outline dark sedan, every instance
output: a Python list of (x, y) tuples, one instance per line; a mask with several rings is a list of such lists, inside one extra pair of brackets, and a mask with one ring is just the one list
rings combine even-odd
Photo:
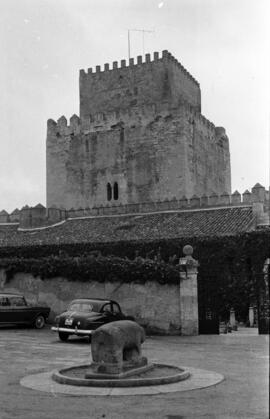
[(55, 324), (52, 328), (53, 331), (58, 332), (59, 337), (62, 341), (66, 341), (70, 335), (86, 336), (90, 337), (93, 331), (103, 324), (119, 320), (134, 320), (133, 316), (125, 316), (122, 312), (119, 304), (115, 301), (107, 299), (99, 299), (84, 298), (78, 299), (72, 301), (65, 312), (56, 317)]
[(44, 327), (46, 319), (48, 318), (50, 312), (50, 308), (48, 307), (35, 306), (30, 304), (25, 300), (24, 296), (20, 294), (6, 293), (0, 293), (0, 325), (30, 325), (38, 329), (40, 329)]

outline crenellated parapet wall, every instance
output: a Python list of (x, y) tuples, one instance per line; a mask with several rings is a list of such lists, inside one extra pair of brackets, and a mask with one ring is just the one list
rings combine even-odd
[(168, 102), (164, 102), (159, 104), (147, 104), (139, 107), (135, 106), (127, 109), (121, 109), (114, 111), (109, 111), (105, 113), (101, 112), (91, 114), (85, 118), (81, 118), (75, 114), (69, 119), (69, 124), (67, 118), (63, 115), (56, 121), (50, 118), (47, 122), (48, 133), (56, 133), (60, 136), (66, 136), (80, 134), (85, 134), (92, 132), (108, 131), (117, 127), (132, 127), (140, 125), (147, 125), (154, 122), (159, 121), (164, 123), (170, 119), (176, 119), (184, 116), (189, 119), (190, 123), (195, 123), (198, 129), (202, 128), (208, 130), (214, 134), (218, 135), (225, 133), (225, 129), (221, 127), (215, 127), (214, 123), (209, 120), (186, 101), (183, 101), (180, 106), (176, 108), (172, 108)]
[(141, 213), (184, 210), (199, 210), (223, 207), (246, 206), (253, 206), (253, 204), (261, 204), (261, 209), (267, 210), (269, 203), (269, 194), (261, 184), (257, 184), (253, 187), (251, 192), (247, 190), (242, 194), (237, 191), (231, 194), (223, 193), (225, 194), (219, 195), (214, 193), (207, 197), (206, 195), (199, 197), (195, 195), (189, 198), (183, 196), (180, 200), (176, 199), (153, 202), (147, 202), (138, 204), (118, 205), (109, 206), (109, 205), (92, 208), (85, 208), (71, 209), (66, 212), (67, 218), (73, 218), (89, 216), (100, 216), (124, 214)]
[(46, 208), (41, 203), (33, 207), (29, 207), (28, 204), (20, 209), (22, 210), (16, 209), (9, 214), (7, 211), (3, 210), (0, 213), (0, 224), (16, 224), (20, 226), (20, 228), (37, 228), (54, 224), (60, 222), (66, 218), (66, 210), (61, 208)]
[(179, 200), (181, 196), (209, 194), (213, 190), (220, 194), (224, 191), (231, 193), (231, 180), (229, 142), (224, 128), (217, 127), (201, 114), (201, 94), (199, 84), (183, 66), (167, 51), (163, 51), (161, 56), (156, 52), (134, 60), (114, 62), (112, 66), (108, 64), (80, 72), (80, 116), (73, 115), (68, 122), (65, 116), (60, 117), (57, 122), (49, 119), (47, 133), (47, 206), (62, 206), (68, 209), (82, 207), (98, 208), (110, 201), (106, 188), (117, 183), (119, 190), (118, 205), (140, 204), (146, 201), (156, 202), (160, 197), (169, 201), (174, 197)]
[(152, 58), (150, 53), (145, 54), (145, 56), (137, 56), (137, 58), (131, 58), (127, 61), (126, 59), (121, 59), (118, 65), (118, 61), (114, 61), (111, 65), (111, 67), (109, 63), (105, 63), (103, 66), (99, 65), (95, 66), (95, 68), (88, 68), (86, 72), (83, 68), (80, 71), (80, 76), (84, 77), (89, 75), (95, 77), (106, 77), (108, 72), (117, 72), (117, 74), (121, 75), (121, 71), (132, 71), (134, 68), (144, 66), (152, 66), (159, 62), (170, 62), (177, 68), (189, 79), (198, 86), (200, 86), (198, 82), (188, 71), (171, 53), (166, 50), (162, 50), (161, 57), (159, 52), (154, 52)]
[(183, 66), (180, 62), (167, 51), (163, 51), (160, 58), (158, 52), (154, 53), (152, 59), (150, 54), (146, 54), (144, 60), (142, 56), (138, 56), (136, 62), (132, 57), (127, 64), (126, 60), (121, 60), (119, 65), (116, 61), (110, 66), (107, 62), (103, 68), (99, 65), (94, 70), (90, 68), (86, 71), (80, 69), (80, 116), (85, 117), (98, 112), (102, 112), (106, 113), (111, 110), (124, 109), (137, 105), (141, 106), (145, 104), (154, 103), (158, 104), (165, 100), (174, 105), (178, 105), (182, 101), (186, 101), (193, 105), (197, 110), (201, 110), (201, 96), (199, 83), (195, 79)]
[(146, 202), (138, 204), (118, 205), (109, 206), (109, 205), (91, 208), (81, 208), (66, 210), (62, 208), (50, 207), (52, 208), (46, 208), (40, 204), (34, 207), (25, 206), (20, 210), (16, 209), (10, 214), (3, 209), (0, 213), (0, 224), (15, 223), (22, 229), (40, 228), (56, 224), (70, 218), (77, 218), (107, 216), (118, 215), (172, 211), (185, 211), (204, 210), (225, 207), (246, 206), (252, 207), (258, 225), (269, 225), (269, 192), (264, 187), (257, 183), (250, 191), (246, 190), (242, 195), (237, 191), (231, 194), (225, 193), (221, 195), (213, 194), (209, 196), (206, 195), (199, 197), (195, 195), (189, 198), (183, 196), (180, 200), (175, 199), (153, 202)]

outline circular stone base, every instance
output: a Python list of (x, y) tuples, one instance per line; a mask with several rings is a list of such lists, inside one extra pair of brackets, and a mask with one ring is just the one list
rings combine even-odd
[(204, 388), (218, 384), (224, 380), (224, 376), (214, 372), (201, 369), (197, 369), (190, 367), (181, 367), (184, 369), (188, 370), (191, 376), (186, 380), (175, 383), (163, 385), (159, 385), (136, 387), (109, 388), (101, 387), (88, 387), (67, 385), (58, 383), (53, 380), (52, 375), (57, 371), (52, 371), (29, 375), (20, 380), (20, 384), (25, 387), (29, 388), (33, 390), (41, 391), (53, 394), (62, 394), (76, 396), (116, 396), (151, 395), (175, 392), (181, 392)]
[(91, 365), (84, 365), (66, 368), (63, 369), (58, 372), (53, 373), (52, 377), (57, 383), (76, 386), (97, 387), (136, 387), (168, 384), (186, 380), (190, 375), (190, 373), (182, 368), (169, 365), (159, 364), (153, 364), (153, 368), (150, 369), (125, 378), (102, 378), (102, 374), (100, 378), (90, 378), (92, 374), (88, 374), (90, 377), (84, 378), (86, 374), (90, 371)]

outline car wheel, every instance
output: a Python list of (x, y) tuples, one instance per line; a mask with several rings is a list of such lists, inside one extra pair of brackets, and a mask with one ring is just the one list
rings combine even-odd
[(34, 325), (34, 326), (36, 329), (40, 329), (44, 327), (45, 323), (45, 319), (43, 315), (38, 315), (35, 320)]
[(68, 333), (60, 332), (59, 333), (59, 339), (62, 341), (67, 341), (69, 336), (69, 335)]

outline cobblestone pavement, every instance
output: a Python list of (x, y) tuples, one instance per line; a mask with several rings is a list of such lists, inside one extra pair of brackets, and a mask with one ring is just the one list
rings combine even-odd
[(140, 419), (155, 418), (159, 419), (228, 418), (268, 418), (268, 379), (269, 365), (268, 361), (269, 343), (268, 336), (257, 336), (257, 329), (242, 329), (231, 334), (215, 336), (179, 337), (149, 337), (143, 346), (143, 353), (152, 361), (167, 362), (214, 371), (225, 376), (225, 381), (215, 386), (203, 389), (165, 394), (115, 397), (76, 396), (36, 391), (20, 386), (20, 380), (27, 375), (48, 371), (65, 366), (89, 362), (90, 346), (87, 340), (74, 338), (63, 344), (48, 328), (43, 330), (1, 328), (0, 333), (0, 419), (102, 419)]

